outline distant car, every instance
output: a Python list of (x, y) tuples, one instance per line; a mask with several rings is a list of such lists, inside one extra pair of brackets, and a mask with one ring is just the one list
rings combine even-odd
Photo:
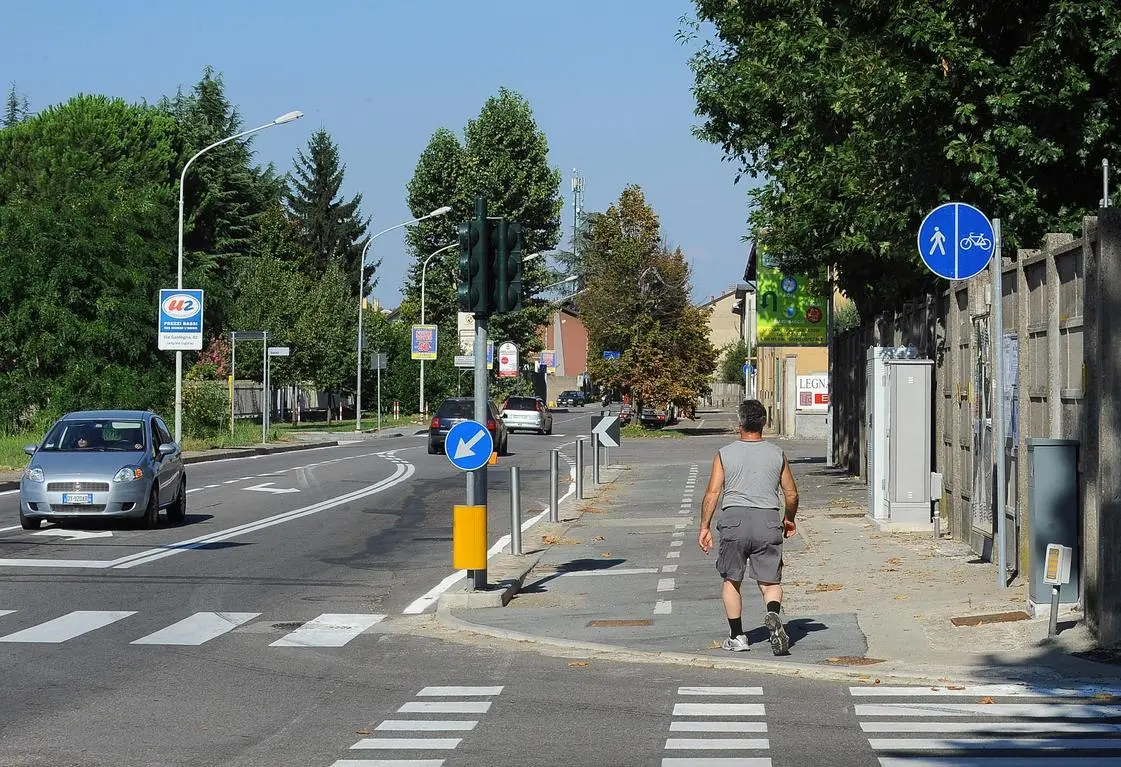
[(665, 426), (672, 425), (678, 422), (676, 407), (671, 404), (667, 406), (658, 408), (648, 407), (644, 407), (641, 412), (639, 419), (641, 425), (646, 428), (661, 428)]
[(542, 399), (535, 397), (528, 397), (512, 396), (504, 402), (501, 411), (501, 417), (510, 432), (525, 430), (535, 431), (543, 435), (552, 434), (553, 416)]
[(633, 420), (633, 406), (629, 404), (623, 404), (620, 408), (618, 415), (618, 418), (620, 425), (627, 425)]
[(161, 418), (149, 411), (81, 411), (67, 414), (53, 425), (39, 445), (27, 445), (23, 450), (32, 458), (20, 481), (20, 523), (25, 530), (38, 529), (43, 521), (71, 518), (127, 518), (139, 520), (144, 527), (151, 528), (157, 524), (160, 509), (166, 510), (168, 522), (179, 524), (185, 520), (187, 487), (181, 451)]
[[(451, 428), (460, 422), (474, 420), (474, 399), (470, 397), (456, 397), (447, 399), (434, 414), (429, 426), (428, 445), (428, 454), (444, 453), (446, 438)], [(508, 430), (505, 422), (498, 416), (492, 403), (488, 402), (486, 427), (490, 433), (497, 453), (501, 455), (508, 455)]]
[(584, 392), (576, 390), (563, 391), (558, 397), (557, 402), (558, 407), (567, 407), (578, 406), (582, 407), (586, 404)]

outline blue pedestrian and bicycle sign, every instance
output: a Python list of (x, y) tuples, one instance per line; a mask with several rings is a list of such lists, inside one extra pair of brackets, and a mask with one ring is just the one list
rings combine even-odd
[(986, 268), (994, 251), (995, 240), (994, 229), (990, 220), (977, 208), (966, 203), (951, 202), (939, 206), (926, 215), (919, 229), (917, 243), (920, 256), (931, 271), (945, 279), (968, 279), (978, 274)]
[(493, 438), (485, 426), (475, 421), (464, 421), (454, 425), (448, 432), (445, 443), (445, 452), (451, 464), (462, 471), (476, 471), (487, 464), (493, 451)]

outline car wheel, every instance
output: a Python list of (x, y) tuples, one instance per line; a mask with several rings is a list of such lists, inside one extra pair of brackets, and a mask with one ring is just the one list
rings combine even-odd
[(145, 529), (152, 529), (156, 527), (158, 523), (159, 505), (157, 491), (153, 488), (144, 514), (140, 519), (140, 526)]
[(36, 530), (40, 528), (43, 520), (40, 518), (30, 518), (26, 516), (20, 511), (19, 517), (22, 528), (26, 530)]
[(179, 491), (176, 500), (167, 510), (167, 515), (169, 523), (174, 524), (184, 524), (186, 513), (186, 479), (180, 481)]

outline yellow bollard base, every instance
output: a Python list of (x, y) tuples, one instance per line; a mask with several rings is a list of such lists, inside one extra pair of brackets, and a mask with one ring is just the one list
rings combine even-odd
[(485, 569), (487, 565), (487, 507), (483, 505), (454, 505), (453, 510), (453, 568), (457, 569), (478, 570)]

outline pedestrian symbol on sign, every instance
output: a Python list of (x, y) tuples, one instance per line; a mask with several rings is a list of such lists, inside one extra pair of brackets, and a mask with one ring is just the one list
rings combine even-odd
[(939, 227), (934, 227), (934, 233), (931, 238), (932, 245), (927, 255), (933, 255), (936, 249), (944, 256), (945, 252), (944, 244), (946, 237), (941, 231)]

